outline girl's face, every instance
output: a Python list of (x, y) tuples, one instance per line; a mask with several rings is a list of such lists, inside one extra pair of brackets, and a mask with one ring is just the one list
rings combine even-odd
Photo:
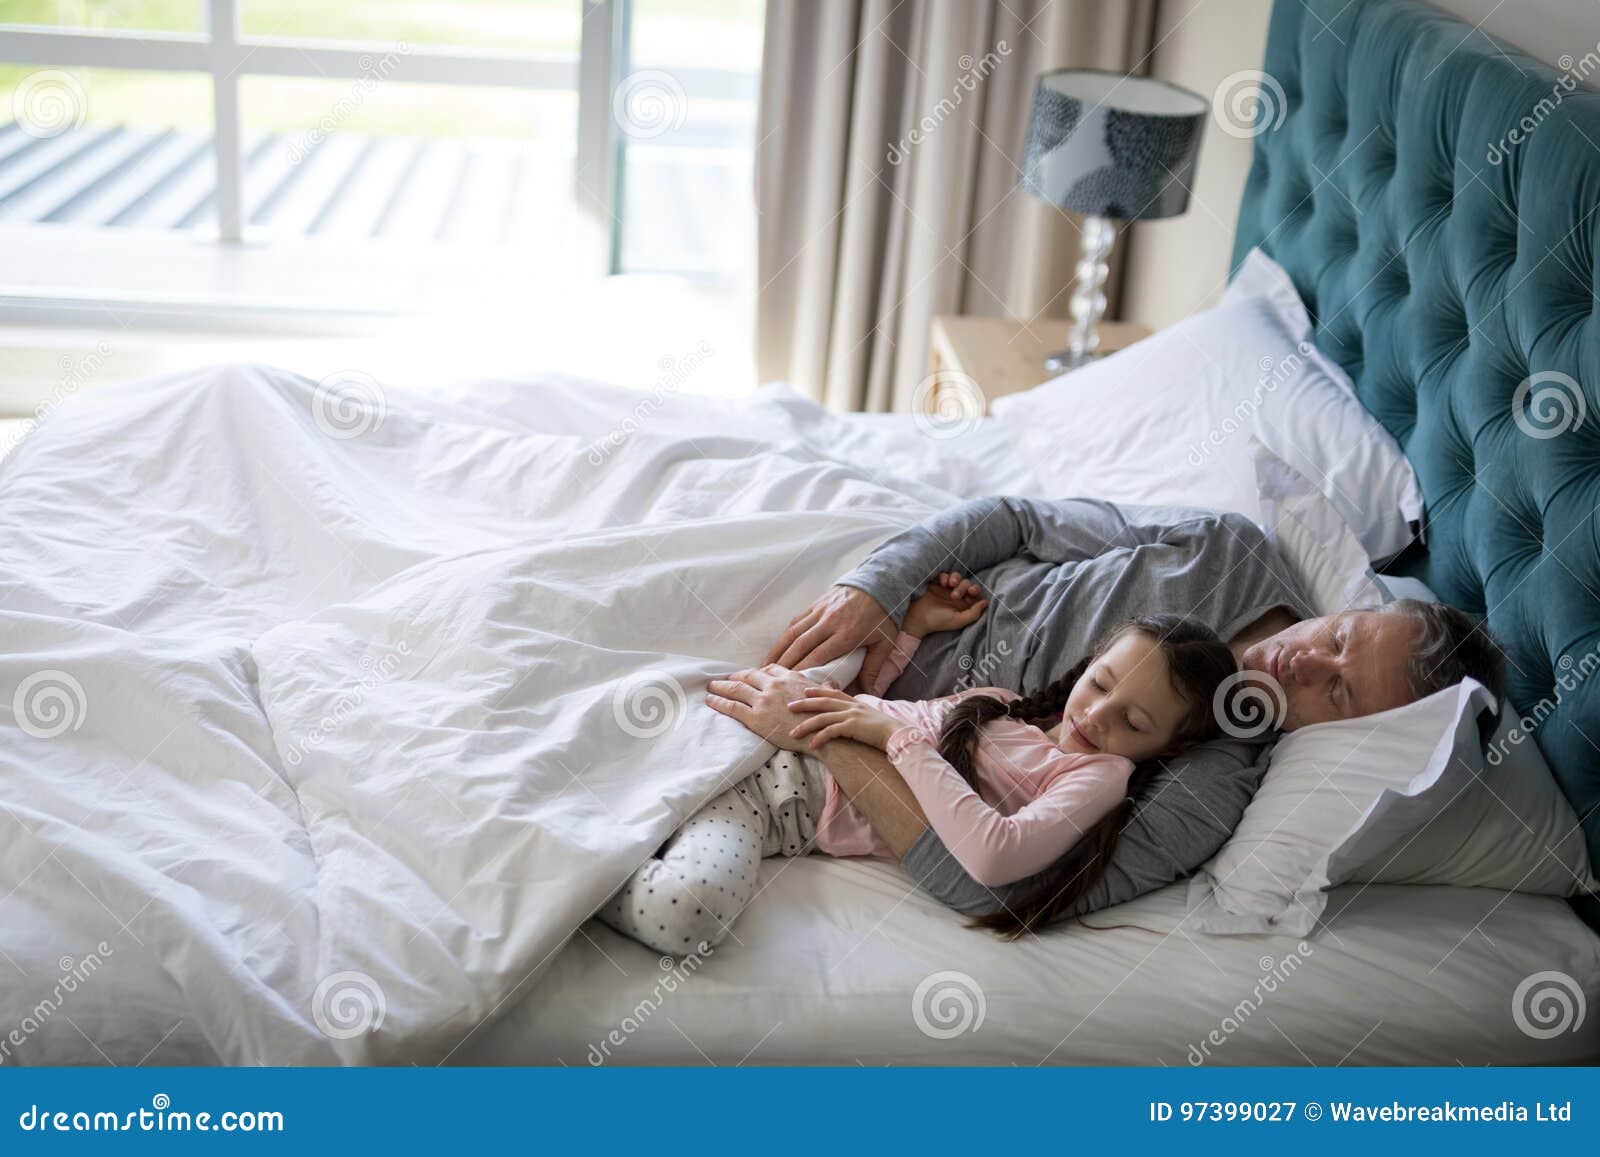
[(1190, 707), (1173, 687), (1165, 658), (1155, 640), (1138, 630), (1127, 631), (1093, 660), (1071, 690), (1057, 736), (1058, 745), (1065, 751), (1084, 754), (1109, 753), (1138, 762), (1166, 752)]

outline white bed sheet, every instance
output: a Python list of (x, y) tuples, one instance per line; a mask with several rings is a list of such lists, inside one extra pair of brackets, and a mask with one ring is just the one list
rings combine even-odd
[[(585, 926), (533, 991), (502, 1019), (468, 1039), (449, 1061), (461, 1064), (1006, 1064), (1261, 1065), (1562, 1064), (1600, 1061), (1600, 942), (1560, 899), (1479, 889), (1409, 886), (1344, 887), (1333, 891), (1330, 926), (1305, 944), (1293, 937), (1209, 937), (1185, 931), (1183, 883), (1092, 918), (1097, 925), (1136, 924), (1151, 929), (1059, 929), (1035, 940), (1004, 944), (916, 891), (892, 862), (817, 858), (765, 861), (760, 894), (727, 941), (697, 968), (672, 971), (655, 954), (595, 921)], [(1519, 1027), (1513, 999), (1527, 978), (1551, 971), (1575, 980), (1590, 1011), (1580, 1030), (1537, 1039)]]

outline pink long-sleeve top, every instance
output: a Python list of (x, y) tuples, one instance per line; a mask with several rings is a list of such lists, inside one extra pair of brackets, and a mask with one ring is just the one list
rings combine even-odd
[[(874, 695), (857, 696), (903, 724), (890, 738), (885, 752), (919, 801), (933, 829), (970, 877), (986, 886), (997, 886), (1025, 878), (1045, 868), (1071, 848), (1093, 824), (1111, 812), (1124, 797), (1134, 764), (1126, 758), (1105, 754), (1078, 754), (1063, 750), (1038, 727), (1008, 718), (993, 720), (982, 729), (973, 759), (979, 790), (975, 792), (955, 769), (937, 753), (937, 740), (946, 713), (963, 698), (977, 693), (1016, 699), (1014, 691), (978, 687), (938, 699), (918, 702), (884, 700)], [(816, 849), (831, 856), (896, 856), (828, 775), (824, 808), (818, 824)], [(872, 690), (886, 690), (914, 655), (921, 640), (901, 633)]]

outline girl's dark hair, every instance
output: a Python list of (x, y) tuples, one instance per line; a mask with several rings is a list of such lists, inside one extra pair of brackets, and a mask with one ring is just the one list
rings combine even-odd
[[(1030, 696), (1007, 701), (991, 695), (972, 695), (960, 701), (944, 718), (938, 742), (939, 753), (977, 791), (974, 755), (983, 725), (1004, 716), (1048, 728), (1061, 717), (1073, 687), (1092, 662), (1129, 632), (1137, 631), (1153, 640), (1165, 659), (1172, 684), (1189, 706), (1163, 756), (1168, 756), (1216, 736), (1221, 729), (1213, 709), (1214, 696), (1238, 667), (1229, 648), (1209, 627), (1180, 615), (1141, 615), (1121, 623), (1102, 640), (1094, 652), (1059, 679)], [(1068, 913), (1103, 878), (1122, 832), (1134, 810), (1133, 798), (1144, 788), (1156, 766), (1149, 760), (1137, 765), (1128, 785), (1128, 797), (1089, 829), (1061, 858), (1031, 878), (1021, 896), (997, 912), (974, 918), (967, 926), (989, 928), (1011, 941)]]

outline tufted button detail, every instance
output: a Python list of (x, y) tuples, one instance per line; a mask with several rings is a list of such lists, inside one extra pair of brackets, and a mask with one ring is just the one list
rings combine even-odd
[(1362, 359), (1362, 344), (1360, 327), (1352, 325), (1332, 341), (1336, 359), (1354, 378)]
[(1392, 255), (1387, 266), (1391, 276), (1391, 283), (1396, 294), (1402, 296), (1410, 296), (1411, 278), (1403, 250)]
[(1509, 213), (1497, 213), (1481, 223), (1484, 245), (1487, 250), (1501, 252), (1514, 256), (1516, 251), (1516, 225), (1514, 216)]
[(1309, 186), (1303, 186), (1291, 196), (1285, 196), (1284, 211), (1279, 215), (1285, 226), (1296, 225), (1301, 227), (1314, 215), (1314, 199), (1310, 192)]
[(1389, 388), (1392, 398), (1398, 401), (1400, 410), (1404, 420), (1403, 426), (1407, 433), (1402, 445), (1410, 440), (1410, 431), (1414, 431), (1417, 424), (1417, 390), (1415, 385), (1400, 383)]
[(1591, 298), (1569, 300), (1561, 307), (1552, 309), (1551, 314), (1553, 325), (1569, 332), (1588, 322), (1595, 315), (1595, 311), (1600, 305)]
[(1491, 347), (1490, 360), (1493, 369), (1500, 379), (1499, 392), (1504, 393), (1506, 417), (1510, 418), (1512, 394), (1516, 386), (1529, 376), (1530, 370), (1525, 352), (1513, 342), (1501, 342)]
[(1380, 140), (1375, 136), (1369, 143), (1372, 159), (1370, 163), (1371, 170), (1375, 177), (1387, 183), (1393, 179), (1396, 163), (1396, 154), (1392, 143)]
[(1463, 296), (1453, 281), (1446, 278), (1438, 292), (1436, 311), (1436, 326), (1443, 339), (1453, 342), (1470, 334), (1470, 325)]

